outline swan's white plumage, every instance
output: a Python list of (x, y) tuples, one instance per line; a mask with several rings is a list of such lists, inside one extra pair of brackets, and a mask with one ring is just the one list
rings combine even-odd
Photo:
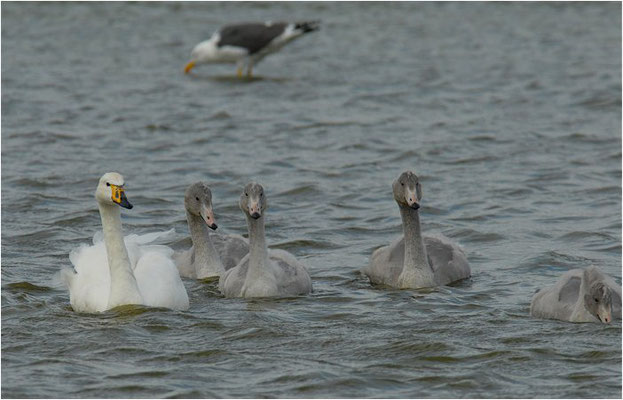
[[(189, 308), (189, 299), (178, 272), (177, 268), (171, 259), (173, 250), (165, 246), (152, 243), (171, 236), (174, 229), (164, 232), (158, 232), (141, 235), (131, 234), (123, 238), (144, 305), (155, 307), (161, 307), (184, 310)], [(107, 310), (110, 291), (110, 274), (106, 250), (101, 230), (94, 235), (92, 245), (83, 245), (71, 252), (69, 258), (75, 269), (67, 268), (62, 271), (62, 277), (70, 292), (70, 302), (74, 311), (85, 312), (101, 312)]]
[(172, 249), (152, 243), (171, 232), (123, 236), (120, 207), (131, 209), (132, 205), (125, 196), (123, 175), (110, 171), (100, 178), (95, 194), (102, 225), (102, 234), (95, 234), (92, 246), (82, 246), (70, 253), (70, 259), (75, 269), (66, 268), (61, 271), (61, 276), (70, 293), (70, 303), (76, 312), (99, 312), (125, 305), (143, 305), (176, 309), (188, 309), (189, 303), (187, 294), (171, 257)]

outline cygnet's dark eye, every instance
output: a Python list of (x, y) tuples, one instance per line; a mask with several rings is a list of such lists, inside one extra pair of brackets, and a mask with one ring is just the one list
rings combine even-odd
[(196, 197), (196, 200), (199, 201), (199, 199), (200, 198)]
[(110, 183), (108, 182), (105, 183), (107, 184), (105, 185), (110, 186)]
[(594, 299), (596, 303), (599, 303), (599, 299), (597, 298)]
[(264, 192), (260, 193), (260, 197), (263, 197), (263, 193)]
[(245, 192), (245, 196), (249, 197), (248, 196), (248, 193)]
[(404, 186), (404, 184), (405, 183), (401, 182), (401, 186)]

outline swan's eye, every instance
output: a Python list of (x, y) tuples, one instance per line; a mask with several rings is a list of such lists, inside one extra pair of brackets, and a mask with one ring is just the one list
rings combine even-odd
[(263, 197), (263, 193), (260, 193), (260, 197)]
[(200, 198), (196, 197), (196, 200), (199, 201), (199, 199)]
[(599, 299), (597, 298), (594, 299), (596, 303), (599, 303)]
[(110, 183), (108, 182), (106, 182), (106, 186), (110, 186)]
[(404, 186), (404, 184), (405, 183), (401, 182), (401, 186)]
[(248, 196), (248, 193), (245, 192), (245, 196), (249, 197)]

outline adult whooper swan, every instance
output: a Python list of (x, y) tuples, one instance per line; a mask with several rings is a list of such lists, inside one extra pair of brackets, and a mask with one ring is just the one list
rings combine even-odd
[(422, 189), (417, 175), (410, 171), (405, 171), (393, 183), (393, 194), (401, 214), (404, 235), (389, 245), (380, 248), (373, 252), (369, 265), (361, 270), (367, 276), (373, 284), (380, 284), (398, 288), (423, 288), (444, 285), (470, 277), (471, 272), (466, 258), (461, 248), (442, 235), (432, 236), (422, 236), (419, 216), (419, 212), (422, 196)]
[(169, 247), (149, 244), (164, 234), (129, 235), (124, 240), (120, 215), (120, 206), (129, 210), (133, 207), (127, 199), (124, 189), (124, 178), (118, 173), (111, 172), (103, 175), (100, 179), (95, 194), (101, 218), (103, 234), (103, 242), (96, 233), (92, 247), (85, 245), (71, 252), (70, 259), (75, 269), (67, 268), (61, 271), (61, 275), (69, 290), (71, 307), (77, 312), (102, 312), (118, 306), (133, 304), (182, 310), (189, 309), (189, 299), (176, 267), (171, 258), (173, 252)]
[(265, 225), (264, 216), (267, 206), (267, 202), (263, 187), (256, 183), (249, 183), (245, 187), (240, 197), (240, 207), (246, 216), (249, 232), (249, 254), (243, 258), (237, 266), (225, 272), (219, 280), (219, 288), (226, 297), (242, 297), (246, 298), (265, 297), (280, 297), (306, 294), (312, 291), (311, 279), (304, 265), (296, 260), (292, 254), (282, 250), (274, 250), (268, 251), (265, 236)]
[(621, 319), (621, 287), (611, 277), (601, 272), (595, 265), (585, 269), (575, 269), (568, 271), (552, 286), (537, 291), (532, 298), (530, 311), (532, 316), (539, 318), (554, 319), (572, 322), (593, 322), (610, 323), (613, 318)]
[(264, 23), (247, 23), (228, 25), (223, 27), (214, 33), (211, 38), (196, 45), (191, 53), (191, 59), (184, 69), (185, 73), (190, 72), (196, 65), (212, 63), (235, 63), (237, 67), (237, 76), (242, 78), (243, 70), (246, 64), (248, 78), (252, 76), (252, 67), (266, 56), (279, 50), (288, 43), (304, 34), (318, 30), (319, 22), (301, 22), (297, 23), (277, 22), (266, 22)]
[(208, 185), (202, 182), (196, 182), (188, 187), (185, 193), (184, 203), (186, 211), (186, 216), (193, 247), (185, 251), (175, 253), (173, 257), (181, 275), (188, 278), (202, 279), (221, 276), (226, 269), (230, 269), (237, 265), (242, 258), (248, 253), (248, 242), (240, 235), (217, 235), (209, 233), (209, 228), (216, 231), (217, 227), (214, 215), (212, 203), (212, 194)]

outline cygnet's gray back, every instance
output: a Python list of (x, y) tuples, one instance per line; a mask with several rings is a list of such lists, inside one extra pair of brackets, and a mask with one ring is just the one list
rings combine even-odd
[(218, 252), (222, 262), (226, 270), (233, 268), (248, 254), (249, 250), (248, 240), (239, 235), (228, 235), (212, 234), (211, 237), (213, 243)]
[(470, 277), (471, 271), (465, 255), (460, 247), (452, 242), (444, 236), (439, 234), (434, 236), (424, 236), (423, 239), (425, 246), (429, 263), (434, 273), (435, 281), (437, 285), (446, 285)]

